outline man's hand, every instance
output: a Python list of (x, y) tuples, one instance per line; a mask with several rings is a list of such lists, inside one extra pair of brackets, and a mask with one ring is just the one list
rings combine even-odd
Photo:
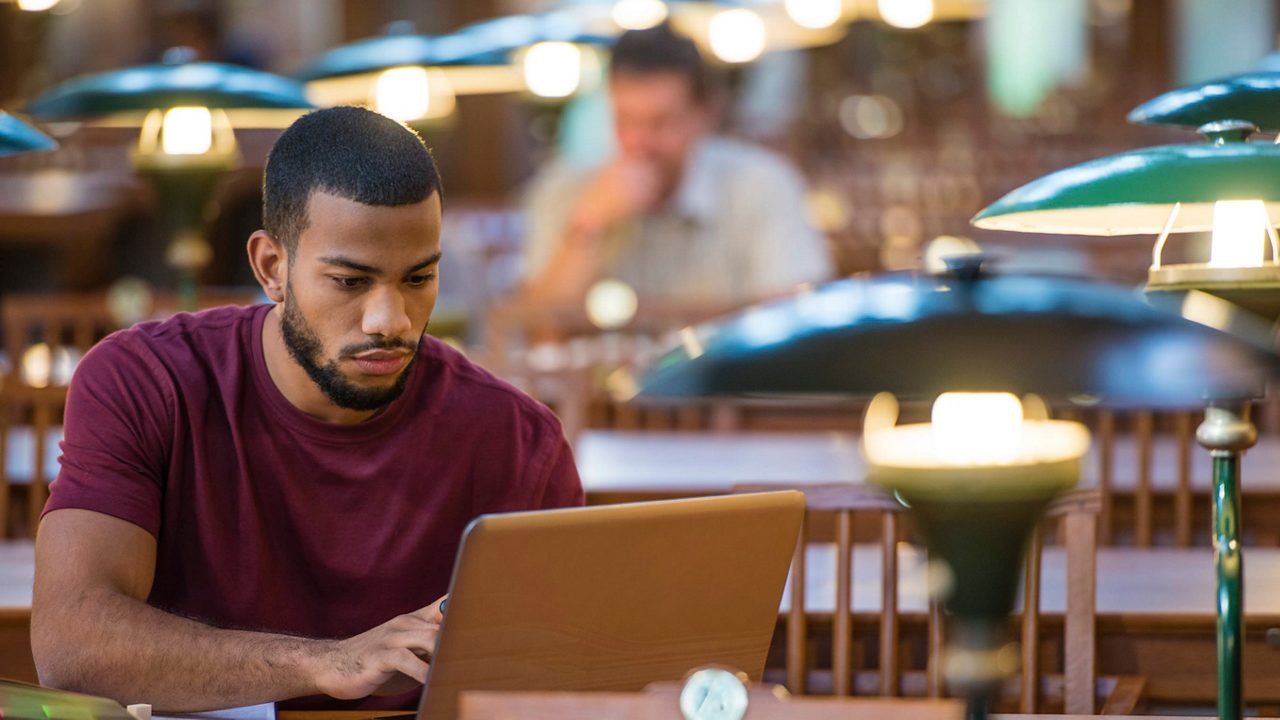
[(657, 165), (647, 161), (618, 157), (602, 167), (588, 184), (572, 213), (569, 222), (570, 228), (575, 234), (597, 236), (612, 224), (647, 211), (655, 207), (661, 198), (662, 190), (661, 174)]
[(352, 638), (331, 642), (317, 658), (316, 685), (320, 692), (341, 699), (355, 699), (372, 695), (397, 695), (412, 690), (426, 681), (428, 665), (443, 616), (439, 608), (443, 597), (427, 607), (398, 617)]

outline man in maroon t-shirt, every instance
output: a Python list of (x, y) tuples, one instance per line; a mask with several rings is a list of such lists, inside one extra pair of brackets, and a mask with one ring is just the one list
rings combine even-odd
[(264, 226), (248, 242), (249, 260), (272, 305), (214, 310), (116, 332), (86, 355), (73, 380), (67, 404), (62, 464), (39, 530), (32, 624), (33, 651), (43, 683), (176, 711), (234, 706), (303, 697), (305, 704), (364, 708), (409, 706), (424, 679), (461, 533), (476, 514), (582, 504), (581, 485), (558, 421), (544, 408), (424, 333), (437, 296), (437, 267), (440, 259), (441, 191), (435, 165), (420, 139), (401, 125), (364, 109), (336, 108), (305, 115), (279, 138), (268, 159), (264, 188)]

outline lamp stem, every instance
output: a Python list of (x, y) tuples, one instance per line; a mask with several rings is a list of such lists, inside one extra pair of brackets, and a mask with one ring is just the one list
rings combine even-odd
[(1249, 418), (1250, 404), (1246, 401), (1210, 401), (1203, 422), (1196, 431), (1199, 444), (1210, 451), (1213, 464), (1213, 538), (1216, 575), (1218, 688), (1218, 716), (1220, 720), (1239, 720), (1243, 717), (1242, 684), (1243, 602), (1243, 561), (1240, 543), (1240, 460), (1242, 453), (1257, 442), (1257, 430)]

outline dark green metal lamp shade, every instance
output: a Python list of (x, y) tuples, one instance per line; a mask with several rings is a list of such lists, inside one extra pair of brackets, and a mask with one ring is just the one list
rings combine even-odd
[(1044, 176), (1011, 192), (976, 215), (972, 222), (979, 228), (1024, 232), (1111, 236), (1161, 233), (1175, 203), (1182, 203), (1173, 232), (1211, 231), (1213, 203), (1223, 200), (1264, 200), (1270, 218), (1280, 218), (1280, 145), (1255, 142), (1232, 142), (1219, 145), (1206, 143), (1163, 146), (1140, 149), (1090, 161)]
[(616, 38), (612, 35), (594, 31), (578, 16), (565, 10), (537, 15), (512, 15), (478, 22), (461, 28), (456, 34), (488, 52), (507, 54), (539, 42), (555, 41), (604, 46), (610, 46)]
[(58, 146), (56, 142), (35, 128), (10, 114), (0, 111), (0, 157), (31, 151), (53, 150)]
[(443, 66), (498, 65), (508, 62), (505, 53), (482, 47), (477, 38), (459, 34), (435, 37), (417, 34), (393, 34), (363, 40), (335, 48), (317, 57), (295, 75), (299, 80), (308, 81), (374, 72), (401, 66)]
[[(947, 391), (1032, 393), (1122, 407), (1188, 408), (1200, 406), (1207, 395), (1251, 394), (1280, 369), (1268, 325), (1222, 301), (1198, 293), (1193, 301), (1168, 299), (1172, 309), (1155, 308), (1130, 289), (1092, 281), (1031, 276), (981, 275), (975, 278), (900, 274), (832, 282), (797, 296), (750, 308), (723, 321), (683, 331), (680, 344), (660, 358), (642, 381), (642, 396), (833, 395), (869, 396), (881, 391), (925, 400)], [(1213, 328), (1182, 315), (1212, 319)]]
[(302, 109), (314, 107), (306, 98), (302, 84), (289, 78), (244, 67), (219, 63), (191, 62), (185, 63), (145, 65), (81, 77), (65, 82), (33, 100), (25, 109), (33, 117), (56, 119), (90, 118), (120, 113), (190, 105), (218, 109), (249, 108), (274, 109)]
[(1209, 123), (1225, 120), (1239, 120), (1248, 122), (1267, 132), (1280, 132), (1280, 72), (1257, 72), (1233, 76), (1173, 90), (1144, 103), (1129, 113), (1128, 121), (1139, 124), (1169, 125), (1196, 128)]

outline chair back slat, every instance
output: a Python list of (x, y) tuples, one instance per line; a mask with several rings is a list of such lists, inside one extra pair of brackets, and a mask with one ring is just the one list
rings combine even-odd
[(898, 655), (899, 632), (898, 591), (898, 555), (897, 548), (899, 537), (898, 512), (884, 512), (881, 517), (883, 538), (881, 542), (882, 560), (881, 634), (880, 643), (880, 695), (888, 697), (897, 696), (900, 690), (900, 665)]
[(1100, 527), (1099, 540), (1104, 545), (1112, 545), (1114, 532), (1112, 500), (1115, 456), (1115, 416), (1111, 411), (1105, 410), (1099, 414), (1094, 439), (1098, 447), (1098, 485), (1101, 492), (1102, 502), (1099, 520)]
[(942, 660), (944, 648), (945, 630), (943, 611), (941, 600), (931, 597), (929, 601), (929, 615), (927, 633), (928, 656), (926, 671), (926, 690), (928, 698), (942, 698), (945, 694), (945, 683)]
[(1064, 671), (1065, 679), (1064, 712), (1068, 714), (1092, 714), (1095, 710), (1095, 686), (1097, 678), (1096, 605), (1097, 515), (1089, 510), (1099, 507), (1101, 499), (1095, 495), (1082, 497), (1082, 511), (1066, 513), (1063, 519), (1066, 529), (1067, 582), (1066, 615), (1064, 622)]
[(1152, 457), (1153, 451), (1154, 413), (1148, 410), (1136, 412), (1134, 419), (1134, 433), (1136, 437), (1138, 470), (1134, 501), (1135, 513), (1135, 544), (1139, 547), (1151, 547), (1153, 543), (1153, 532)]
[(836, 513), (836, 574), (832, 653), (833, 693), (837, 696), (848, 696), (852, 694), (851, 688), (853, 681), (852, 652), (852, 587), (853, 513), (845, 508)]
[(808, 512), (802, 521), (790, 572), (791, 604), (786, 621), (787, 633), (787, 656), (786, 663), (787, 685), (793, 694), (802, 694), (806, 692), (808, 659), (807, 650), (807, 616), (805, 611), (806, 585), (806, 533), (808, 522)]
[(1177, 485), (1175, 497), (1175, 545), (1185, 548), (1191, 546), (1193, 529), (1192, 516), (1193, 498), (1191, 484), (1191, 468), (1195, 429), (1192, 413), (1182, 412), (1175, 416), (1174, 427), (1177, 451)]
[(1039, 680), (1040, 676), (1039, 653), (1042, 528), (1037, 524), (1028, 543), (1024, 576), (1024, 603), (1021, 634), (1022, 672), (1020, 689), (1019, 712), (1028, 714), (1035, 713), (1039, 698)]

